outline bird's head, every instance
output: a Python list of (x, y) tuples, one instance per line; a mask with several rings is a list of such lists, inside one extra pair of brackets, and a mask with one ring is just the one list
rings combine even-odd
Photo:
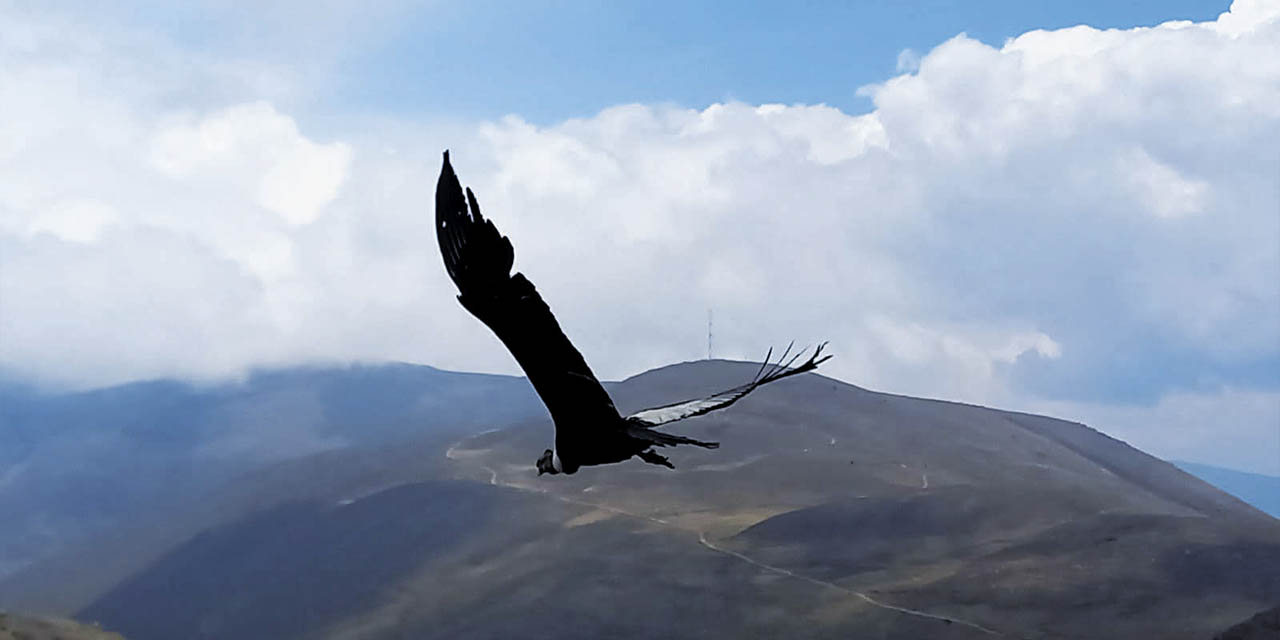
[(536, 466), (539, 476), (545, 473), (556, 474), (561, 473), (555, 468), (554, 459), (554, 453), (552, 449), (546, 449), (536, 462)]

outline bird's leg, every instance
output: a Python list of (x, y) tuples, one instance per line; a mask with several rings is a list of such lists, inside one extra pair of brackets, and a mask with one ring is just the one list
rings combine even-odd
[(647, 463), (665, 466), (671, 469), (674, 469), (674, 465), (669, 461), (669, 459), (657, 453), (651, 449), (642, 451), (635, 455)]

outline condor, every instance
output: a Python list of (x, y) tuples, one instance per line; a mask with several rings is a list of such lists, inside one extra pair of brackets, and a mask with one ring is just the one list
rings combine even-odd
[(787, 359), (791, 347), (775, 362), (770, 363), (772, 349), (754, 378), (743, 385), (707, 397), (641, 411), (628, 416), (622, 416), (585, 361), (560, 328), (551, 311), (532, 284), (522, 273), (511, 274), (515, 256), (511, 242), (483, 215), (470, 188), (464, 192), (445, 152), (436, 193), (436, 233), (446, 270), (458, 288), (460, 304), (492, 330), (514, 356), (552, 416), (555, 427), (554, 449), (547, 449), (535, 463), (539, 474), (575, 473), (580, 467), (624, 462), (634, 456), (648, 463), (674, 468), (670, 461), (653, 448), (690, 444), (714, 450), (719, 444), (657, 431), (654, 427), (725, 408), (764, 384), (813, 370), (831, 356), (820, 357), (824, 345), (819, 345), (805, 362), (792, 368), (800, 353)]

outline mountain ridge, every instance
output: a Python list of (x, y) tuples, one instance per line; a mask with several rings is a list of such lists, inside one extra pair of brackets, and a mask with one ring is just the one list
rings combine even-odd
[[(681, 423), (692, 436), (722, 441), (721, 450), (674, 452), (675, 472), (632, 463), (585, 469), (570, 477), (537, 478), (532, 462), (554, 433), (544, 412), (534, 411), (507, 423), (494, 422), (375, 448), (342, 448), (276, 464), (209, 495), (207, 513), (166, 535), (162, 554), (100, 576), (72, 611), (142, 640), (203, 628), (233, 630), (243, 638), (507, 637), (520, 629), (576, 621), (568, 637), (647, 636), (680, 628), (682, 638), (747, 633), (844, 637), (857, 628), (864, 638), (989, 637), (987, 631), (1026, 637), (1119, 637), (1168, 632), (1168, 637), (1205, 637), (1247, 617), (1280, 592), (1280, 523), (1165, 463), (1079, 423), (956, 403), (879, 393), (809, 373), (768, 386), (729, 409)], [(297, 624), (254, 635), (265, 613), (249, 600), (233, 610), (208, 597), (169, 603), (161, 586), (179, 581), (196, 593), (262, 571), (291, 575), (289, 553), (330, 554), (337, 563), (369, 556), (369, 546), (396, 545), (394, 532), (420, 530), (431, 514), (452, 510), (442, 483), (480, 486), (503, 505), (503, 524), (472, 524), (460, 545), (400, 546), (403, 557), (375, 560), (346, 584), (320, 582), (351, 596), (337, 617), (316, 618), (302, 599), (275, 594), (273, 614)], [(669, 366), (606, 384), (621, 411), (666, 403), (741, 384), (759, 363), (703, 361)], [(306, 543), (251, 562), (221, 549), (267, 547), (305, 519), (323, 543)], [(421, 507), (408, 512), (385, 507), (396, 487), (412, 487)], [(83, 583), (74, 565), (43, 577)], [(623, 600), (637, 604), (638, 612), (598, 616)], [(1090, 635), (1090, 616), (1113, 622), (1115, 630)], [(353, 539), (336, 533), (354, 526), (367, 534)], [(1200, 575), (1209, 594), (1191, 587)]]

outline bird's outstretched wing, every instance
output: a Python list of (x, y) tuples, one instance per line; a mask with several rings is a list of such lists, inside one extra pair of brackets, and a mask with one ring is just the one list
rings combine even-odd
[(493, 223), (482, 216), (476, 200), (470, 189), (464, 193), (451, 165), (446, 151), (436, 193), (436, 234), (446, 270), (460, 291), (458, 298), (462, 305), (492, 330), (506, 346), (523, 369), (557, 425), (557, 445), (564, 438), (576, 435), (562, 431), (588, 425), (619, 425), (619, 417), (612, 401), (583, 358), (562, 331), (548, 306), (541, 298), (532, 283), (521, 273), (511, 274), (515, 254), (511, 242), (497, 230)]
[(793, 345), (789, 345), (777, 362), (770, 362), (773, 350), (770, 350), (753, 380), (746, 384), (702, 398), (640, 411), (625, 418), (630, 422), (638, 422), (650, 427), (656, 426), (701, 415), (727, 407), (761, 386), (780, 379), (814, 370), (832, 356), (819, 357), (827, 343), (822, 343), (816, 347), (810, 358), (798, 366), (790, 368), (804, 351), (798, 352), (787, 359)]

